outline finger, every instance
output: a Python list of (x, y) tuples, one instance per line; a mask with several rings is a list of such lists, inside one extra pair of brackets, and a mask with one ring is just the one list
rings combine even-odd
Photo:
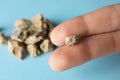
[(107, 33), (103, 34), (89, 37), (82, 40), (76, 45), (72, 46), (65, 46), (61, 47), (54, 51), (52, 55), (50, 56), (49, 60), (49, 64), (51, 68), (55, 71), (62, 71), (76, 66), (84, 63), (90, 60), (104, 56), (112, 54), (120, 51), (120, 38), (119, 34), (120, 36), (120, 31), (117, 32), (109, 33)]
[(107, 7), (101, 9), (90, 13), (83, 16), (77, 17), (67, 21), (59, 25), (51, 32), (51, 36), (50, 37), (52, 42), (56, 45), (61, 46), (59, 45), (63, 45), (65, 44), (64, 40), (66, 36), (69, 36), (75, 34), (80, 34), (84, 36), (89, 35), (102, 33), (116, 30), (120, 29), (119, 24), (120, 26), (120, 4), (116, 4), (118, 5), (115, 5)]

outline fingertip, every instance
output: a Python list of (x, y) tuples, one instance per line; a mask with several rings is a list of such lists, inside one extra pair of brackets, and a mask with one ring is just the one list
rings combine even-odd
[(69, 64), (70, 60), (69, 62), (68, 59), (66, 56), (62, 55), (59, 54), (62, 54), (57, 52), (61, 52), (61, 49), (58, 49), (54, 51), (50, 57), (48, 61), (49, 65), (52, 70), (57, 72), (61, 72), (68, 69), (68, 65), (66, 64)]
[(66, 21), (60, 24), (54, 28), (50, 35), (50, 40), (51, 38), (52, 43), (58, 46), (61, 46), (65, 44), (65, 37), (78, 34), (83, 34), (81, 35), (85, 34), (83, 35), (87, 34), (87, 30), (85, 26), (86, 26), (84, 21), (83, 16), (79, 16), (81, 17), (76, 17)]
[(66, 32), (65, 34), (66, 31), (63, 30), (66, 30), (62, 28), (65, 28), (60, 26), (62, 25), (59, 25), (55, 27), (52, 31), (50, 35), (50, 39), (54, 45), (55, 43), (56, 46), (60, 46), (64, 44), (64, 39), (62, 39), (66, 36)]
[(52, 57), (50, 57), (49, 60), (49, 65), (52, 70), (56, 72), (60, 72), (64, 70), (59, 67), (59, 65), (61, 63), (59, 63), (55, 61), (56, 59)]

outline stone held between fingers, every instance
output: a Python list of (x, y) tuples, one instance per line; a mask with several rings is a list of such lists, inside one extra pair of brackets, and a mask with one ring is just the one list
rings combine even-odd
[(81, 37), (80, 33), (79, 35), (74, 35), (66, 37), (65, 40), (66, 45), (71, 46), (72, 46), (78, 43)]

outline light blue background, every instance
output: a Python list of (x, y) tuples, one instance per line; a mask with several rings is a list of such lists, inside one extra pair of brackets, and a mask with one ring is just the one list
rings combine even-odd
[[(29, 55), (25, 60), (21, 61), (20, 61), (12, 56), (10, 52), (8, 51), (7, 46), (0, 46), (0, 80), (120, 80), (120, 54), (117, 54), (99, 59), (91, 61), (85, 64), (69, 70), (60, 73), (52, 71), (49, 67), (48, 64), (48, 59), (51, 53), (47, 53), (43, 55), (36, 58), (31, 58)], [(73, 17), (87, 13), (93, 11), (97, 9), (111, 4), (120, 3), (120, 0), (0, 0), (0, 27), (3, 28), (4, 26), (4, 31), (7, 35), (11, 34), (11, 33), (14, 28), (13, 22), (18, 19), (23, 18), (29, 18), (30, 20), (31, 16), (32, 16), (38, 13), (43, 13), (45, 17), (46, 17), (54, 22), (56, 25), (69, 19)]]

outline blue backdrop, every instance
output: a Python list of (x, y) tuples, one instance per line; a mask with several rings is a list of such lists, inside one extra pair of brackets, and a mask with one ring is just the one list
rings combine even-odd
[[(106, 57), (91, 61), (87, 63), (77, 67), (60, 73), (52, 71), (49, 67), (48, 64), (48, 59), (51, 53), (50, 52), (40, 56), (36, 58), (31, 58), (29, 55), (25, 60), (21, 61), (13, 57), (9, 51), (8, 52), (7, 46), (0, 46), (0, 80), (120, 80), (120, 54), (116, 54), (111, 56)], [(111, 4), (120, 3), (120, 0), (0, 0), (0, 28), (4, 28), (4, 31), (7, 35), (11, 34), (13, 29), (14, 29), (14, 25), (13, 24), (15, 20), (22, 18), (26, 18), (30, 19), (31, 17), (32, 16), (38, 13), (43, 13), (45, 17), (46, 17), (55, 23), (56, 25), (67, 20), (76, 16), (84, 14), (95, 10), (100, 8)]]

